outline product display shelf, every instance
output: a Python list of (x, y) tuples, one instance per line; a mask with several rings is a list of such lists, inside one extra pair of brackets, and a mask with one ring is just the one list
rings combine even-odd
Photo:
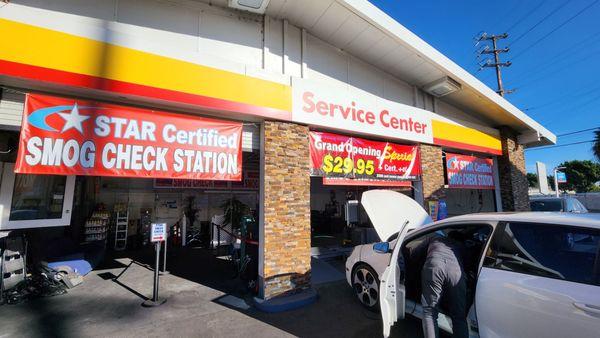
[(92, 215), (85, 223), (85, 228), (84, 235), (85, 237), (84, 242), (103, 241), (107, 240), (107, 235), (109, 227), (110, 215), (107, 211), (95, 211)]

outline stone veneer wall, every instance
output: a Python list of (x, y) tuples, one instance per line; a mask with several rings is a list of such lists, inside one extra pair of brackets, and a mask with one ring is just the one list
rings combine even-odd
[(501, 127), (500, 132), (502, 147), (502, 155), (498, 157), (498, 167), (503, 211), (529, 211), (528, 183), (526, 176), (524, 149), (522, 145), (518, 144), (516, 132), (506, 127)]
[(442, 148), (439, 146), (424, 144), (420, 144), (420, 149), (422, 173), (422, 185), (425, 209), (428, 210), (428, 201), (443, 199), (447, 196), (444, 189), (444, 173), (442, 157)]
[(310, 271), (311, 267), (310, 244), (311, 239), (310, 216), (309, 132), (308, 127), (290, 123), (268, 121), (264, 122), (264, 239), (264, 258), (262, 287), (264, 300), (275, 296), (294, 292), (310, 287)]

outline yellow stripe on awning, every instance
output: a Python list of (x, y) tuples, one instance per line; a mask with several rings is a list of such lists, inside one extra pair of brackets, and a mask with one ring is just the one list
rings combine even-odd
[(470, 145), (477, 147), (486, 148), (498, 151), (502, 150), (501, 142), (499, 137), (475, 129), (462, 126), (437, 120), (432, 120), (433, 135), (434, 139), (438, 139)]
[(290, 86), (179, 60), (56, 31), (4, 19), (0, 19), (0, 35), (2, 39), (0, 46), (0, 59), (31, 65), (125, 82), (210, 97), (262, 107), (267, 107), (291, 112), (291, 90)]

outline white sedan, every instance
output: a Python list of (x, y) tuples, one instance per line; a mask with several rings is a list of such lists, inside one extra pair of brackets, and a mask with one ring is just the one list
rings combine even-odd
[[(388, 336), (394, 323), (407, 313), (419, 318), (423, 317), (420, 302), (420, 273), (422, 262), (413, 262), (407, 253), (428, 236), (447, 235), (452, 232), (459, 232), (469, 252), (465, 268), (468, 280), (469, 328), (471, 337), (598, 337), (600, 330), (600, 214), (539, 213), (493, 213), (464, 215), (433, 223), (417, 203), (404, 195), (392, 191), (375, 190), (364, 193), (361, 202), (380, 236), (386, 242), (357, 246), (346, 262), (347, 279), (364, 306), (381, 309), (384, 336)], [(450, 318), (444, 315), (443, 305), (438, 321), (440, 328), (448, 332), (452, 331)]]

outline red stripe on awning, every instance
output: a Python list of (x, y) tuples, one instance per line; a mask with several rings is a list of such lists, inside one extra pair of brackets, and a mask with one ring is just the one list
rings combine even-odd
[(495, 149), (473, 145), (459, 142), (451, 141), (437, 138), (433, 138), (434, 144), (458, 149), (463, 150), (469, 150), (484, 153), (496, 155), (502, 155), (502, 150)]
[(267, 107), (262, 107), (236, 102), (205, 96), (158, 88), (137, 84), (80, 74), (18, 63), (4, 60), (0, 60), (0, 75), (8, 76), (75, 87), (99, 90), (115, 93), (137, 96), (193, 105), (206, 109), (227, 111), (281, 120), (291, 120), (291, 112)]

